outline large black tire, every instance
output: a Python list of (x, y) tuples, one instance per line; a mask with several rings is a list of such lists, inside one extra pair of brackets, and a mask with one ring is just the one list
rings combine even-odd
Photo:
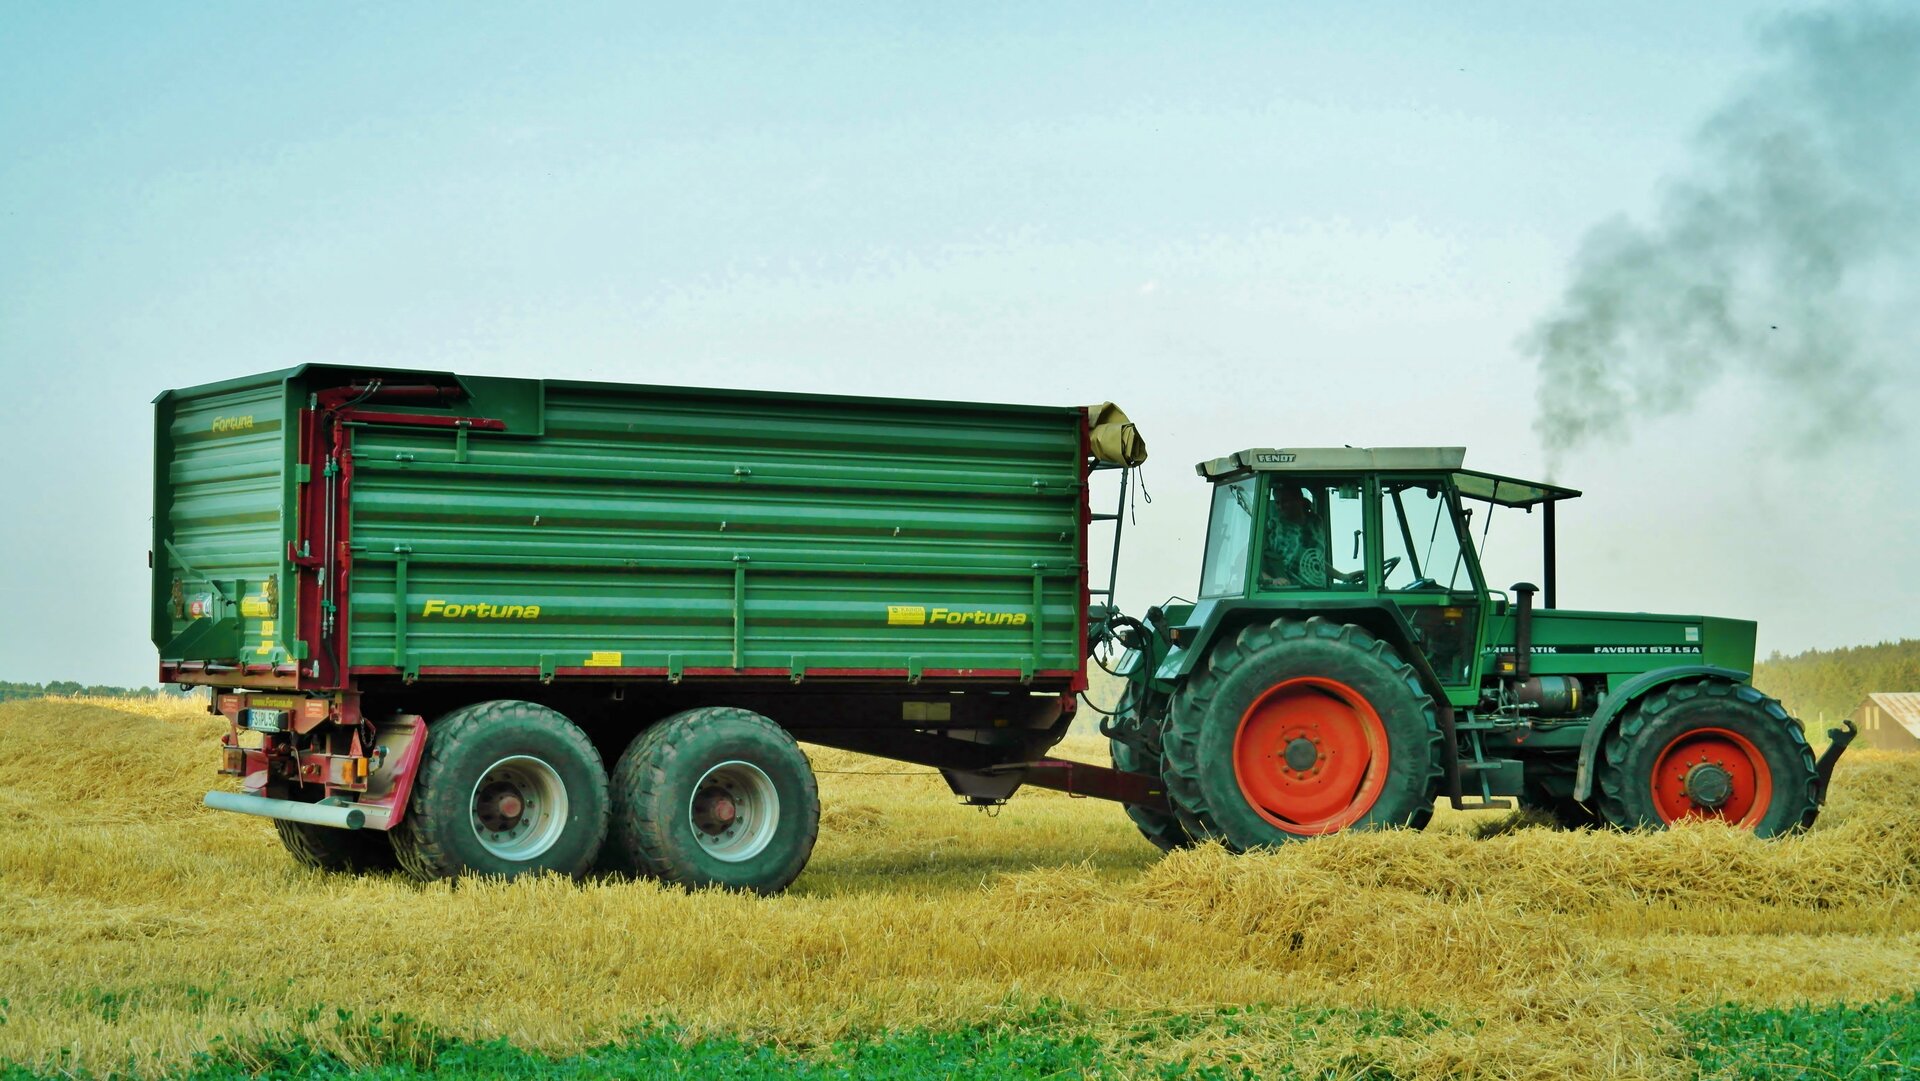
[[(1769, 837), (1806, 828), (1814, 822), (1820, 808), (1815, 758), (1802, 728), (1778, 702), (1749, 685), (1712, 677), (1661, 686), (1629, 705), (1603, 741), (1597, 761), (1595, 795), (1604, 818), (1621, 828), (1660, 827), (1683, 817), (1713, 817), (1751, 828), (1758, 836)], [(1728, 775), (1729, 793), (1717, 807), (1694, 804), (1687, 770), (1712, 762)], [(1761, 801), (1762, 785), (1744, 785), (1743, 776), (1760, 777), (1764, 771), (1770, 795)], [(1717, 796), (1717, 784), (1709, 783), (1705, 790)]]
[(815, 778), (805, 755), (788, 732), (758, 713), (731, 707), (707, 707), (676, 714), (653, 725), (633, 741), (617, 763), (613, 779), (612, 860), (639, 873), (691, 888), (712, 886), (774, 895), (792, 883), (807, 863), (818, 834), (820, 806)]
[(367, 829), (351, 830), (274, 819), (275, 831), (281, 843), (298, 864), (327, 872), (362, 872), (391, 870), (399, 866), (387, 831)]
[[(1122, 804), (1124, 811), (1145, 838), (1163, 852), (1189, 846), (1194, 842), (1173, 812), (1131, 804)], [(1109, 739), (1111, 761), (1115, 769), (1164, 778), (1161, 758), (1116, 739)]]
[(1593, 804), (1582, 804), (1571, 796), (1573, 780), (1571, 772), (1559, 771), (1545, 774), (1529, 773), (1523, 783), (1523, 790), (1518, 802), (1522, 809), (1548, 815), (1558, 827), (1565, 829), (1590, 829), (1606, 825), (1606, 821)]
[(460, 708), (432, 723), (406, 815), (392, 833), (395, 854), (408, 874), (423, 880), (475, 875), (510, 877), (543, 870), (576, 877), (590, 870), (606, 836), (609, 809), (608, 782), (602, 760), (586, 735), (559, 712), (525, 701), (500, 700)]
[[(1423, 689), (1413, 668), (1387, 643), (1356, 626), (1315, 617), (1303, 621), (1285, 618), (1244, 628), (1233, 640), (1217, 643), (1176, 696), (1164, 738), (1165, 768), (1171, 802), (1205, 836), (1216, 836), (1235, 851), (1280, 844), (1336, 829), (1423, 827), (1431, 816), (1441, 770), (1441, 735), (1433, 699)], [(1274, 695), (1290, 696), (1324, 694), (1355, 718), (1351, 724), (1360, 729), (1365, 709), (1378, 719), (1385, 760), (1383, 769), (1377, 752), (1362, 762), (1351, 741), (1304, 737), (1316, 753), (1297, 773), (1276, 758), (1268, 773), (1297, 785), (1312, 785), (1317, 764), (1341, 770), (1364, 770), (1346, 811), (1285, 829), (1269, 807), (1265, 814), (1248, 796), (1236, 765), (1236, 739), (1256, 703), (1266, 710)], [(1351, 701), (1319, 684), (1301, 684), (1302, 680), (1329, 681), (1353, 696)], [(1259, 787), (1268, 777), (1249, 777)]]

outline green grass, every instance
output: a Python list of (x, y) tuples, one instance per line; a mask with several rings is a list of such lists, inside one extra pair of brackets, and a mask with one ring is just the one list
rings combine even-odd
[[(443, 1036), (404, 1016), (361, 1018), (339, 1010), (333, 1034), (369, 1065), (353, 1065), (302, 1038), (249, 1046), (223, 1046), (170, 1077), (184, 1081), (316, 1078), (332, 1081), (410, 1081), (427, 1078), (461, 1081), (510, 1077), (563, 1081), (611, 1078), (702, 1078), (716, 1081), (882, 1079), (1156, 1078), (1165, 1081), (1214, 1081), (1305, 1076), (1286, 1063), (1187, 1062), (1149, 1053), (1154, 1043), (1177, 1041), (1205, 1032), (1230, 1038), (1237, 1025), (1257, 1017), (1270, 1024), (1278, 1013), (1310, 1044), (1316, 1027), (1332, 1024), (1351, 1037), (1415, 1037), (1447, 1026), (1438, 1016), (1404, 1011), (1296, 1010), (1228, 1010), (1203, 1016), (1168, 1014), (1134, 1022), (1120, 1039), (1107, 1044), (1075, 1032), (1089, 1020), (1054, 1004), (992, 1025), (954, 1030), (897, 1032), (810, 1049), (789, 1049), (728, 1037), (696, 1037), (669, 1023), (633, 1028), (620, 1040), (571, 1055), (549, 1056), (523, 1050), (503, 1040), (477, 1043)], [(1730, 1005), (1677, 1016), (1674, 1021), (1700, 1077), (1715, 1079), (1920, 1079), (1920, 997), (1910, 995), (1869, 1003), (1758, 1009)], [(0, 1081), (110, 1076), (56, 1068), (44, 1073), (0, 1063)], [(1324, 1078), (1385, 1078), (1391, 1075), (1364, 1061), (1352, 1061), (1316, 1074)]]
[(1804, 1005), (1786, 1009), (1759, 1010), (1729, 1005), (1681, 1017), (1679, 1022), (1690, 1043), (1693, 1057), (1705, 1076), (1715, 1078), (1836, 1079), (1920, 1078), (1920, 997), (1910, 995), (1868, 1004)]

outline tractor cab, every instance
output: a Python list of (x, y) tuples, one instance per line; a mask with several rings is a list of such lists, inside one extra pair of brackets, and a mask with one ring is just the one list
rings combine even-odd
[(1196, 470), (1215, 485), (1199, 590), (1202, 601), (1232, 598), (1308, 606), (1387, 602), (1397, 609), (1440, 683), (1466, 689), (1478, 683), (1488, 617), (1506, 614), (1512, 598), (1487, 583), (1475, 545), (1487, 542), (1496, 508), (1541, 509), (1540, 567), (1546, 608), (1555, 605), (1554, 503), (1581, 494), (1572, 489), (1463, 468), (1464, 447), (1256, 449), (1201, 463)]

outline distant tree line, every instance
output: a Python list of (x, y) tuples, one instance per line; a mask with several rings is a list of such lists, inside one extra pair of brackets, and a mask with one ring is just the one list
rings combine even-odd
[(1812, 728), (1839, 723), (1871, 692), (1920, 691), (1920, 639), (1903, 639), (1899, 641), (1829, 650), (1812, 650), (1788, 656), (1776, 652), (1757, 664), (1753, 683), (1762, 690), (1780, 699), (1788, 710)]
[(118, 698), (127, 697), (145, 697), (160, 694), (180, 695), (188, 691), (171, 686), (163, 688), (145, 687), (130, 688), (106, 685), (87, 685), (72, 681), (54, 681), (46, 683), (33, 683), (0, 681), (0, 701), (56, 696), (68, 697), (81, 696)]

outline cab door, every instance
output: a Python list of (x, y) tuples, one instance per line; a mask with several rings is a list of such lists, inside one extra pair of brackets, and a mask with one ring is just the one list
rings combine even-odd
[(1486, 593), (1455, 490), (1444, 476), (1387, 477), (1378, 480), (1377, 499), (1380, 545), (1380, 595), (1397, 604), (1415, 630), (1419, 645), (1443, 684), (1462, 688), (1471, 682), (1480, 645), (1479, 638)]

